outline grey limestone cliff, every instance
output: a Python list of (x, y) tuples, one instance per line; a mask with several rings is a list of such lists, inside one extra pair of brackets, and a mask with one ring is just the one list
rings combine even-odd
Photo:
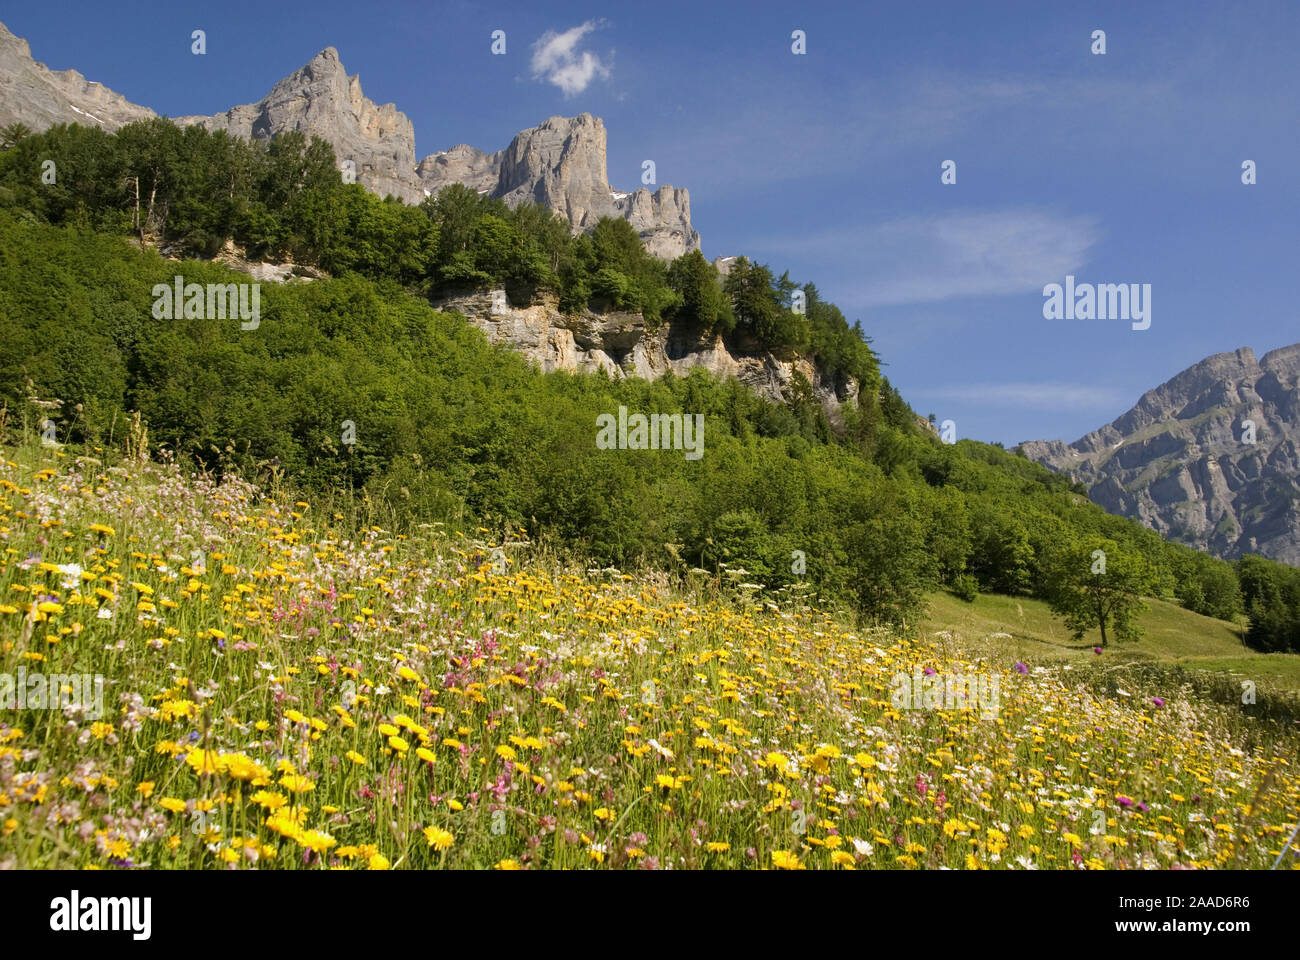
[(1143, 395), (1136, 405), (1121, 417), (1069, 445), (1059, 441), (1023, 443), (1018, 447), (1025, 456), (1074, 477), (1089, 487), (1091, 499), (1111, 512), (1137, 518), (1161, 534), (1226, 558), (1255, 553), (1300, 566), (1300, 343), (1256, 357), (1250, 347), (1208, 357)]

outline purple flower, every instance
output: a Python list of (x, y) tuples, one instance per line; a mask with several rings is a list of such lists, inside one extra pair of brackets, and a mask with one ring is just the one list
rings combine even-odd
[(1159, 697), (1154, 697), (1152, 701), (1155, 706), (1161, 707), (1165, 705), (1165, 700)]
[(1134, 805), (1132, 799), (1125, 796), (1116, 796), (1116, 802), (1122, 807), (1130, 807)]
[(1023, 674), (1028, 674), (1028, 669), (1027, 665), (1021, 662), (1017, 662), (1015, 665), (1015, 669), (1018, 673)]
[(936, 671), (930, 667), (926, 667), (923, 671), (925, 675), (934, 675)]
[(1094, 653), (1098, 655), (1102, 654), (1103, 650), (1102, 651), (1102, 647), (1098, 646), (1094, 648)]

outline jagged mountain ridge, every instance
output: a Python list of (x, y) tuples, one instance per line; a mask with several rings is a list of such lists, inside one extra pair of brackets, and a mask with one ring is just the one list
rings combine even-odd
[(131, 122), (153, 118), (158, 115), (151, 109), (131, 103), (126, 98), (97, 82), (88, 80), (76, 70), (53, 71), (33, 58), (27, 41), (14, 35), (0, 22), (0, 126), (20, 122), (39, 132), (58, 123), (96, 123), (110, 131)]
[[(1023, 455), (1085, 483), (1091, 499), (1110, 512), (1136, 518), (1163, 535), (1228, 559), (1252, 553), (1300, 566), (1300, 343), (1271, 351), (1258, 359), (1249, 347), (1208, 357), (1145, 394), (1124, 416), (1072, 443), (1034, 441), (1018, 446)], [(1249, 442), (1249, 422), (1254, 424), (1254, 443)]]
[[(611, 189), (606, 172), (606, 131), (601, 119), (586, 113), (571, 118), (553, 117), (516, 135), (506, 148), (490, 154), (464, 143), (415, 161), (414, 125), (392, 104), (378, 105), (364, 96), (358, 76), (348, 76), (336, 49), (329, 46), (301, 68), (278, 82), (263, 99), (213, 116), (193, 115), (174, 118), (174, 123), (261, 140), (289, 130), (330, 142), (339, 160), (353, 160), (358, 181), (373, 192), (415, 202), (454, 182), (499, 197), (511, 206), (531, 200), (564, 215), (576, 233), (594, 226), (603, 216), (624, 217), (634, 226), (650, 253), (669, 259), (700, 247), (700, 237), (690, 224), (689, 192), (667, 185), (624, 193)], [(640, 314), (623, 311), (562, 313), (554, 296), (540, 295), (530, 304), (498, 309), (492, 291), (478, 289), (443, 298), (434, 306), (463, 314), (496, 342), (510, 345), (546, 370), (603, 371), (610, 376), (654, 379), (670, 371), (681, 375), (696, 367), (736, 379), (770, 401), (785, 400), (803, 377), (832, 424), (842, 422), (841, 406), (857, 402), (858, 384), (850, 377), (829, 373), (810, 359), (764, 350), (761, 345), (662, 326), (653, 329)], [(0, 95), (0, 124), (19, 120), (38, 130), (58, 123), (95, 122), (107, 131), (157, 115), (96, 84), (95, 101), (116, 103), (117, 108), (92, 117), (79, 108), (79, 73), (53, 74), (31, 60), (28, 45), (0, 26), (0, 64), (11, 66), (19, 81), (8, 88), (39, 87), (40, 96)], [(251, 262), (229, 243), (219, 259), (267, 282), (284, 282), (293, 275), (315, 276), (301, 267)], [(713, 261), (724, 276), (736, 257)]]
[[(607, 180), (605, 127), (600, 119), (585, 113), (572, 118), (552, 117), (536, 127), (519, 132), (505, 149), (491, 154), (463, 144), (416, 161), (414, 128), (409, 118), (392, 104), (378, 105), (364, 96), (358, 75), (348, 76), (335, 47), (327, 47), (301, 68), (278, 82), (264, 99), (212, 116), (187, 115), (173, 120), (183, 126), (194, 124), (248, 138), (265, 139), (292, 129), (330, 142), (339, 160), (354, 162), (358, 182), (373, 192), (415, 203), (454, 181), (499, 197), (512, 206), (527, 200), (542, 203), (566, 217), (576, 233), (593, 226), (602, 216), (623, 217), (634, 226), (650, 253), (669, 259), (700, 247), (700, 237), (690, 223), (689, 191), (667, 185), (625, 193), (614, 190)], [(54, 72), (32, 59), (29, 46), (0, 23), (0, 125), (21, 122), (38, 132), (58, 123), (94, 123), (111, 132), (128, 123), (158, 116), (72, 70)]]

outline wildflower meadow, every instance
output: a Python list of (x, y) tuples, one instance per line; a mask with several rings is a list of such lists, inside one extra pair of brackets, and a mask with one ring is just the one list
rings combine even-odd
[[(1086, 672), (959, 649), (949, 635), (859, 626), (835, 609), (684, 578), (574, 566), (516, 531), (385, 525), (358, 499), (319, 502), (236, 478), (188, 474), (174, 465), (34, 444), (0, 449), (0, 673), (13, 679), (0, 714), (0, 866), (25, 868), (348, 869), (1020, 869), (1269, 868), (1279, 857), (1300, 809), (1294, 728), (1262, 728), (1235, 704), (1209, 702), (1176, 689), (1115, 695)], [(974, 697), (926, 696), (930, 678), (967, 677)], [(101, 678), (101, 710), (66, 679)], [(54, 679), (41, 704), (31, 678)]]

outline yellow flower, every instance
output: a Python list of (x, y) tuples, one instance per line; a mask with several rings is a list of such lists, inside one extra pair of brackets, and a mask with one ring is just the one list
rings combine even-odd
[(386, 870), (390, 869), (391, 865), (390, 861), (381, 854), (377, 853), (369, 857), (368, 866), (369, 870)]
[(225, 762), (228, 774), (235, 779), (246, 781), (252, 781), (259, 780), (264, 782), (269, 781), (270, 771), (260, 764), (241, 754), (223, 755), (221, 759)]
[(310, 830), (301, 832), (295, 839), (304, 846), (319, 854), (323, 853), (336, 844), (336, 840), (328, 834), (321, 831)]
[(255, 803), (269, 810), (276, 810), (288, 802), (288, 800), (284, 795), (265, 790), (260, 790), (251, 795), (250, 799)]
[(186, 809), (186, 805), (185, 801), (172, 797), (163, 797), (158, 801), (158, 805), (164, 809), (174, 813), (180, 813)]
[(226, 766), (221, 755), (214, 751), (210, 751), (199, 748), (194, 748), (186, 755), (186, 763), (198, 773), (203, 774), (212, 774), (225, 772)]
[(706, 849), (710, 852), (716, 853), (725, 852), (730, 849), (730, 843), (726, 842), (710, 842), (706, 844)]
[(789, 851), (780, 850), (772, 851), (771, 855), (773, 866), (779, 869), (794, 870), (799, 870), (806, 869), (795, 854)]
[(365, 766), (369, 763), (364, 756), (354, 750), (350, 750), (344, 755), (347, 759), (351, 760), (355, 765)]
[(503, 859), (496, 864), (494, 868), (497, 870), (507, 871), (523, 869), (521, 866), (516, 860), (510, 859)]
[(144, 798), (148, 799), (151, 795), (155, 786), (155, 781), (144, 781), (137, 785), (136, 791), (141, 794)]
[(449, 832), (445, 830), (434, 826), (426, 827), (423, 832), (429, 846), (441, 850), (447, 850), (454, 842), (454, 836)]
[(292, 793), (302, 793), (315, 789), (315, 784), (308, 778), (304, 776), (293, 774), (283, 774), (279, 782), (283, 786)]

